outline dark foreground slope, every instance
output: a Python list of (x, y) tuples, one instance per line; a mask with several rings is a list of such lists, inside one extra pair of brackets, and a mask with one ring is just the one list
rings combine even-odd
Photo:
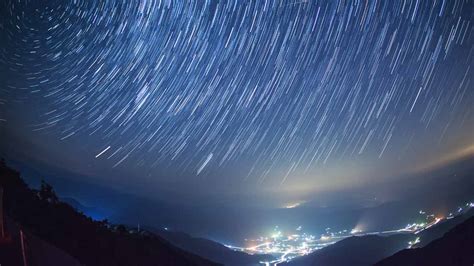
[(0, 265), (24, 265), (22, 250), (21, 237), (23, 237), (25, 257), (27, 265), (56, 265), (81, 266), (81, 263), (76, 259), (62, 250), (35, 236), (24, 229), (22, 229), (20, 234), (20, 227), (6, 216), (6, 226), (8, 229), (8, 236), (0, 240)]
[(472, 217), (451, 230), (442, 237), (421, 248), (409, 249), (403, 250), (390, 257), (383, 260), (376, 264), (378, 266), (390, 266), (401, 265), (405, 266), (416, 265), (442, 265), (446, 266), (453, 265), (467, 265), (471, 266), (474, 265), (474, 217)]
[[(53, 191), (47, 187), (39, 191), (29, 189), (16, 171), (10, 169), (2, 162), (0, 166), (0, 185), (4, 190), (4, 206), (6, 215), (27, 232), (45, 241), (69, 254), (83, 265), (217, 265), (212, 262), (184, 251), (173, 246), (165, 240), (154, 235), (146, 234), (129, 233), (124, 227), (118, 227), (118, 230), (112, 230), (105, 222), (97, 222), (78, 212), (69, 205), (58, 201)], [(31, 243), (27, 243), (30, 252), (38, 247)]]

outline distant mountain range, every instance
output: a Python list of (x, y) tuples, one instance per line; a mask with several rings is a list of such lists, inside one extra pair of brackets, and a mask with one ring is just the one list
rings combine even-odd
[[(211, 260), (215, 262), (230, 266), (252, 266), (261, 265), (259, 261), (270, 261), (274, 259), (274, 257), (270, 255), (251, 255), (247, 253), (232, 250), (217, 242), (208, 239), (192, 236), (183, 232), (164, 229), (158, 229), (151, 227), (145, 226), (142, 228), (157, 235), (168, 241), (178, 248)], [(73, 198), (67, 197), (69, 198), (61, 198), (61, 200), (67, 203), (80, 212), (89, 213), (94, 212), (94, 208), (92, 207), (85, 206), (81, 203)]]
[[(146, 229), (148, 232), (152, 232), (173, 244), (175, 246), (186, 251), (225, 265), (234, 266), (252, 266), (261, 265), (259, 261), (270, 261), (274, 259), (274, 257), (270, 255), (251, 255), (247, 253), (232, 250), (217, 242), (204, 238), (194, 237), (185, 233), (171, 230), (159, 229), (144, 226), (142, 229)], [(87, 213), (95, 212), (93, 207), (85, 206), (81, 203), (73, 198), (67, 197), (69, 198), (61, 198), (61, 200), (67, 203), (80, 212)]]
[(261, 265), (259, 261), (270, 261), (274, 259), (274, 257), (270, 255), (251, 255), (244, 252), (234, 251), (219, 243), (207, 239), (194, 237), (184, 233), (171, 231), (162, 229), (164, 230), (151, 230), (155, 233), (182, 249), (225, 265), (232, 266), (254, 266)]

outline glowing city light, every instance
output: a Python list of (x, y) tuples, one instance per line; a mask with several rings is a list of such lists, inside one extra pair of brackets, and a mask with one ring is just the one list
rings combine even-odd
[[(298, 257), (306, 255), (335, 243), (345, 238), (353, 236), (374, 235), (384, 235), (403, 232), (417, 234), (439, 223), (444, 220), (452, 219), (457, 215), (461, 215), (474, 207), (474, 203), (469, 202), (460, 212), (458, 207), (454, 213), (456, 214), (451, 213), (446, 217), (436, 216), (420, 210), (419, 214), (423, 216), (424, 222), (410, 223), (403, 228), (391, 230), (366, 232), (361, 230), (356, 227), (350, 230), (346, 229), (336, 232), (332, 232), (330, 227), (326, 228), (324, 234), (319, 235), (315, 235), (304, 232), (302, 226), (298, 226), (291, 232), (285, 232), (276, 226), (272, 232), (266, 236), (261, 236), (254, 239), (246, 239), (247, 247), (240, 247), (225, 245), (233, 250), (242, 251), (251, 254), (268, 254), (272, 255), (276, 258), (271, 261), (261, 261), (260, 263), (264, 265), (278, 265), (279, 263), (286, 262)], [(408, 248), (413, 248), (421, 241), (419, 236), (413, 240), (408, 242)]]

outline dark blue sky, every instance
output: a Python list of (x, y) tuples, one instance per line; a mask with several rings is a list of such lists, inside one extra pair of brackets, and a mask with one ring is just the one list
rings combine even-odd
[(207, 197), (227, 198), (269, 197), (274, 205), (306, 201), (319, 193), (330, 193), (396, 179), (473, 153), (474, 137), (474, 70), (474, 1), (214, 1), (7, 1), (2, 2), (1, 17), (0, 125), (4, 152), (18, 160), (32, 161), (74, 173), (89, 181), (148, 196), (165, 191), (170, 195), (187, 195), (192, 201)]

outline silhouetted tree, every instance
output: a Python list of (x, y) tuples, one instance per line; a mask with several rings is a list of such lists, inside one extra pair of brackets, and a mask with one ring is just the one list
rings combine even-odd
[(54, 203), (58, 203), (58, 198), (51, 185), (42, 180), (40, 189), (38, 193), (39, 198), (42, 200), (49, 201), (47, 202)]
[(98, 221), (98, 223), (100, 226), (108, 228), (110, 225), (110, 224), (108, 220), (109, 219), (103, 219), (105, 220)]
[(125, 226), (120, 224), (120, 226), (119, 224), (116, 228), (116, 231), (120, 234), (126, 234), (127, 232), (127, 230)]

